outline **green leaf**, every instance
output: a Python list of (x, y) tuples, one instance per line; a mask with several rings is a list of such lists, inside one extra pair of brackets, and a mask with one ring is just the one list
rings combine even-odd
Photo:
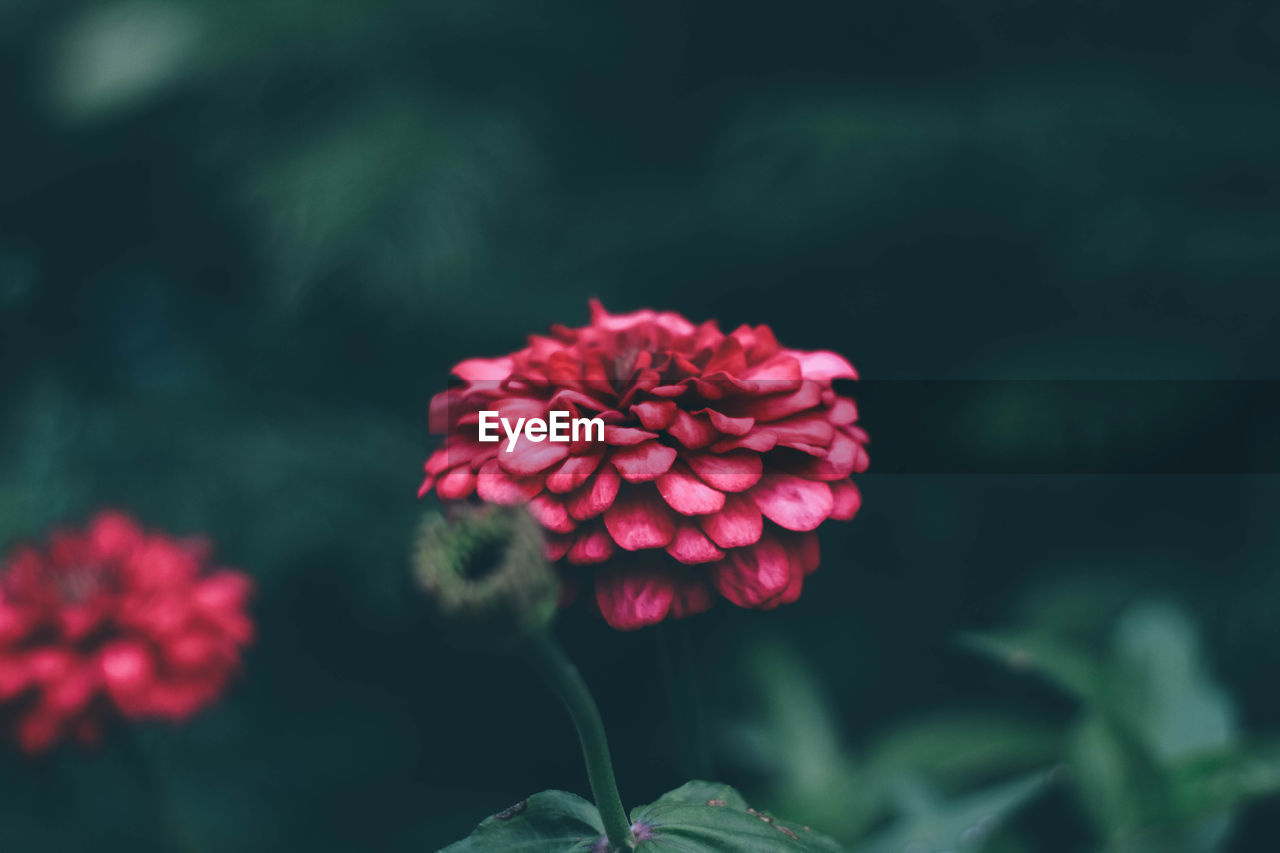
[(1272, 742), (1231, 746), (1178, 761), (1172, 769), (1174, 799), (1177, 816), (1183, 819), (1195, 819), (1233, 809), (1251, 800), (1280, 793), (1280, 743)]
[(883, 782), (910, 774), (956, 782), (979, 782), (1015, 772), (1024, 772), (1053, 763), (1061, 757), (1063, 737), (1048, 726), (1010, 716), (969, 713), (948, 713), (929, 716), (891, 730), (877, 739), (875, 751), (868, 759), (870, 777)]
[(738, 791), (730, 786), (720, 783), (695, 780), (663, 795), (647, 808), (671, 805), (706, 805), (718, 801), (731, 808), (745, 811), (748, 807), (747, 802)]
[(731, 732), (737, 741), (730, 746), (737, 758), (755, 765), (760, 774), (772, 780), (768, 800), (785, 813), (825, 828), (842, 839), (860, 836), (875, 819), (883, 799), (842, 743), (839, 722), (834, 718), (820, 683), (804, 658), (784, 638), (772, 636), (757, 641), (742, 660), (751, 662), (742, 677), (754, 685), (761, 713), (758, 719)]
[(1153, 824), (1167, 822), (1169, 807), (1164, 775), (1143, 745), (1123, 728), (1101, 714), (1091, 714), (1075, 727), (1069, 746), (1070, 762), (1076, 790), (1083, 804), (1105, 835), (1112, 838), (1126, 836)]
[(1145, 604), (1126, 613), (1117, 628), (1115, 661), (1109, 674), (1109, 696), (1117, 711), (1143, 738), (1155, 757), (1163, 762), (1228, 745), (1236, 730), (1234, 708), (1228, 696), (1211, 677), (1203, 659), (1195, 626), (1182, 612), (1163, 604)]
[(858, 847), (859, 853), (937, 853), (954, 850), (979, 851), (990, 841), (995, 830), (1015, 811), (1043, 790), (1053, 775), (1041, 772), (995, 786), (940, 804), (922, 796), (914, 797), (912, 813), (905, 822), (889, 829)]
[(589, 851), (603, 835), (603, 828), (596, 807), (576, 795), (558, 791), (548, 791), (536, 794), (484, 820), (470, 836), (445, 848), (441, 853), (491, 853), (496, 850), (511, 853), (570, 853), (576, 851)]
[(1102, 678), (1099, 666), (1072, 648), (1050, 637), (1028, 633), (986, 634), (973, 633), (961, 635), (960, 642), (964, 647), (998, 661), (1012, 669), (1036, 674), (1068, 693), (1087, 702), (1098, 698)]
[(740, 794), (731, 787), (714, 783), (694, 781), (633, 812), (632, 819), (638, 836), (644, 838), (637, 848), (644, 853), (774, 853), (840, 853), (841, 848), (834, 840), (813, 831), (808, 827), (780, 820), (767, 813), (750, 808)]
[[(638, 842), (636, 853), (842, 853), (836, 842), (805, 827), (777, 819), (767, 813), (751, 809), (739, 793), (729, 786), (696, 780), (666, 794), (653, 803), (633, 810), (631, 817)], [(595, 853), (604, 849), (602, 825), (595, 807), (575, 795), (552, 791), (538, 794), (483, 821), (471, 836), (444, 849), (441, 853)]]
[(1071, 767), (1079, 797), (1108, 843), (1105, 849), (1111, 853), (1207, 853), (1218, 850), (1230, 826), (1230, 809), (1249, 795), (1250, 786), (1259, 786), (1253, 793), (1264, 792), (1274, 769), (1257, 772), (1256, 765), (1246, 770), (1245, 756), (1204, 756), (1180, 770), (1155, 763), (1146, 746), (1126, 728), (1095, 714), (1079, 725), (1073, 739)]

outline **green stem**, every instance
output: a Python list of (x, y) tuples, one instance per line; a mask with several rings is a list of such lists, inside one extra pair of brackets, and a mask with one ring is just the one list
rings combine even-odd
[(609, 842), (614, 851), (634, 851), (636, 843), (617, 788), (603, 722), (598, 709), (578, 670), (549, 632), (542, 632), (531, 639), (527, 653), (534, 667), (562, 701), (573, 720), (578, 733), (593, 796)]
[(686, 778), (711, 779), (711, 758), (706, 736), (697, 674), (691, 639), (685, 625), (663, 622), (655, 626), (659, 657), (673, 724), (677, 739), (682, 771)]
[(152, 806), (152, 810), (174, 850), (184, 853), (199, 853), (200, 848), (187, 829), (179, 808), (170, 791), (146, 753), (136, 733), (126, 725), (117, 734), (125, 759)]

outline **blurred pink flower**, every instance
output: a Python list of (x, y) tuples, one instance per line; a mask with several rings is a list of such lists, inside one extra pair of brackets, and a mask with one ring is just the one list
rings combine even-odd
[(241, 649), (253, 638), (254, 628), (245, 611), (252, 584), (244, 574), (224, 568), (207, 574), (208, 545), (143, 531), (135, 521), (120, 512), (99, 514), (85, 530), (54, 531), (45, 547), (20, 547), (0, 565), (0, 724), (27, 753), (40, 753), (66, 737), (93, 743), (112, 718), (182, 720), (215, 700), (239, 667)]

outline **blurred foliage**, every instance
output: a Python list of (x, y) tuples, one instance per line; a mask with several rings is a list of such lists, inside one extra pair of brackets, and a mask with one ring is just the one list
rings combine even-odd
[[(932, 853), (1015, 841), (994, 837), (994, 830), (1049, 782), (1067, 780), (1109, 851), (1116, 853), (1197, 853), (1219, 849), (1237, 810), (1252, 799), (1280, 792), (1280, 742), (1245, 738), (1238, 730), (1232, 701), (1207, 672), (1195, 627), (1183, 612), (1164, 603), (1131, 606), (1118, 620), (1110, 645), (1080, 646), (1044, 627), (1008, 634), (969, 634), (963, 644), (1020, 672), (1033, 674), (1080, 702), (1079, 714), (1062, 733), (1047, 725), (990, 712), (939, 715), (875, 734), (862, 752), (845, 749), (818, 682), (797, 655), (774, 637), (751, 651), (744, 674), (759, 695), (759, 717), (731, 729), (723, 751), (767, 783), (771, 803), (830, 830), (856, 850)], [(1031, 766), (1060, 765), (1060, 771), (994, 784), (988, 781)], [(886, 814), (895, 816), (893, 825), (857, 841), (885, 820)], [(1097, 614), (1090, 614), (1077, 628), (1098, 627)], [(974, 782), (986, 782), (987, 788), (972, 792)]]
[[(1043, 771), (1027, 772), (1027, 768), (1048, 766), (1061, 751), (1061, 737), (1038, 723), (995, 714), (942, 714), (876, 733), (862, 752), (843, 749), (838, 728), (819, 685), (800, 658), (775, 637), (743, 658), (751, 663), (743, 675), (759, 695), (760, 717), (729, 729), (724, 751), (768, 783), (766, 798), (779, 809), (826, 829), (853, 849), (873, 853), (939, 853), (950, 849), (979, 850), (996, 840), (996, 830), (1016, 810), (1043, 789), (1053, 776)], [(1023, 774), (1018, 780), (991, 782), (1012, 772)], [(893, 825), (878, 829), (890, 817)]]
[(1010, 635), (972, 635), (966, 641), (971, 648), (1002, 661), (1015, 670), (1034, 673), (1077, 699), (1082, 707), (1067, 736), (1066, 758), (1075, 790), (1100, 835), (1112, 851), (1184, 851), (1188, 853), (1218, 849), (1236, 809), (1253, 798), (1280, 792), (1280, 753), (1275, 742), (1258, 742), (1239, 733), (1232, 701), (1206, 671), (1196, 631), (1185, 613), (1163, 604), (1145, 604), (1127, 611), (1118, 622), (1110, 650), (1092, 654), (1056, 637), (1035, 631)]
[[(213, 537), (220, 558), (255, 575), (262, 639), (228, 700), (187, 727), (142, 732), (192, 831), (211, 850), (428, 850), (465, 836), (498, 805), (547, 787), (586, 792), (571, 729), (522, 674), (446, 648), (406, 592), (418, 470), (429, 449), (425, 403), (460, 358), (506, 352), (553, 323), (581, 323), (589, 295), (620, 311), (651, 305), (725, 323), (769, 322), (788, 346), (839, 349), (871, 378), (1272, 378), (1280, 374), (1278, 315), (1280, 9), (1268, 2), (1093, 4), (685, 4), (624, 5), (202, 0), (0, 0), (0, 545), (35, 536), (107, 503), (128, 507), (149, 524)], [(1280, 489), (1274, 477), (875, 476), (878, 412), (863, 412), (873, 441), (864, 509), (852, 526), (823, 528), (823, 564), (799, 604), (765, 615), (720, 608), (692, 624), (719, 730), (726, 779), (758, 802), (845, 838), (889, 838), (922, 815), (921, 845), (987, 825), (991, 849), (1076, 853), (1096, 842), (1138, 845), (1137, 827), (1194, 850), (1258, 851), (1272, 847), (1277, 807), (1252, 799), (1272, 788), (1275, 749), (1240, 732), (1278, 732)], [(33, 764), (0, 752), (0, 849), (164, 850), (116, 748)], [(576, 611), (559, 626), (601, 699), (627, 803), (649, 802), (680, 783), (648, 633), (614, 635)], [(1057, 411), (999, 398), (918, 418), (898, 448), (956, 443), (998, 457), (1030, 446), (1117, 452), (1149, 438), (1156, 447), (1229, 402), (1232, 391), (1212, 384), (1157, 400), (1135, 421), (1068, 429)], [(1005, 677), (950, 645), (959, 630), (1017, 621), (1030, 629), (987, 647), (1026, 650), (1061, 689)], [(1154, 596), (1177, 602), (1183, 615), (1132, 609)], [(1071, 769), (1041, 792), (1040, 774), (1059, 763)]]

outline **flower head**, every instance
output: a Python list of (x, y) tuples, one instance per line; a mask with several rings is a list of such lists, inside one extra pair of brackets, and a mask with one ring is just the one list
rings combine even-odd
[(182, 720), (215, 700), (239, 667), (241, 650), (253, 637), (253, 627), (245, 611), (252, 584), (245, 575), (225, 568), (207, 573), (209, 547), (201, 541), (185, 541), (143, 530), (130, 517), (112, 512), (99, 514), (84, 530), (54, 532), (44, 547), (20, 547), (0, 565), (0, 726), (26, 751), (38, 754), (66, 738), (96, 742), (105, 724), (116, 718)]
[[(445, 444), (428, 459), (421, 495), (433, 490), (445, 501), (473, 498), (505, 505), (525, 504), (547, 531), (547, 557), (557, 560), (569, 589), (581, 584), (612, 627), (631, 629), (704, 611), (720, 596), (740, 606), (765, 609), (798, 599), (804, 577), (818, 566), (817, 528), (826, 518), (850, 519), (861, 503), (850, 475), (867, 467), (866, 434), (858, 425), (854, 401), (834, 391), (833, 380), (857, 378), (851, 363), (833, 352), (784, 349), (767, 326), (741, 327), (725, 335), (712, 320), (697, 326), (675, 313), (648, 310), (613, 316), (593, 301), (591, 324), (580, 328), (554, 327), (549, 335), (532, 335), (527, 347), (504, 358), (463, 360), (452, 371), (463, 382), (431, 400), (431, 430), (446, 434)], [(572, 441), (543, 441), (527, 433), (498, 443), (480, 441), (481, 412), (493, 411), (510, 420), (547, 417), (554, 409), (604, 421), (603, 442), (584, 431)]]

